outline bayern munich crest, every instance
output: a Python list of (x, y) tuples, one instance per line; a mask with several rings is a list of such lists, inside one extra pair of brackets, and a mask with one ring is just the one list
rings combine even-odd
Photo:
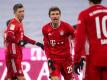
[(62, 36), (64, 35), (64, 31), (62, 29), (60, 32), (61, 37)]

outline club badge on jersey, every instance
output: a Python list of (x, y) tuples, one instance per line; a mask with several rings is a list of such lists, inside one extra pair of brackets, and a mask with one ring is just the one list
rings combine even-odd
[(48, 36), (51, 36), (53, 34), (49, 33)]
[(64, 31), (62, 29), (60, 32), (61, 37), (62, 36), (64, 35)]

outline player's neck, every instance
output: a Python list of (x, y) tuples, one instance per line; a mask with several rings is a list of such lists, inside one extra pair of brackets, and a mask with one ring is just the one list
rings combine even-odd
[(58, 28), (60, 25), (60, 21), (57, 23), (51, 23), (52, 28)]
[(23, 21), (20, 21), (16, 16), (15, 19), (20, 23)]

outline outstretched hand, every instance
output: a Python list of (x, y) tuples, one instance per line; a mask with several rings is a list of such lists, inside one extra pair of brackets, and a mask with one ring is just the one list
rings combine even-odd
[(44, 49), (44, 45), (42, 43), (38, 42), (36, 44), (37, 46), (42, 48), (43, 51)]

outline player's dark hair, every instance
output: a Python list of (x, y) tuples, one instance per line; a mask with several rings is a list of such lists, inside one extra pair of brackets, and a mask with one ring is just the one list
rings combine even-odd
[(17, 11), (17, 9), (22, 8), (23, 8), (23, 5), (20, 3), (16, 4), (13, 6), (13, 8), (14, 13)]
[(60, 15), (61, 13), (61, 11), (58, 7), (54, 6), (55, 7), (51, 7), (49, 10), (48, 16), (49, 15), (50, 16), (51, 11), (59, 11)]
[(77, 24), (73, 25), (74, 29), (78, 28), (77, 27)]
[(8, 26), (11, 20), (12, 19), (10, 19), (6, 21), (6, 26)]
[(101, 0), (87, 0), (94, 3), (95, 4), (99, 4), (103, 1)]

